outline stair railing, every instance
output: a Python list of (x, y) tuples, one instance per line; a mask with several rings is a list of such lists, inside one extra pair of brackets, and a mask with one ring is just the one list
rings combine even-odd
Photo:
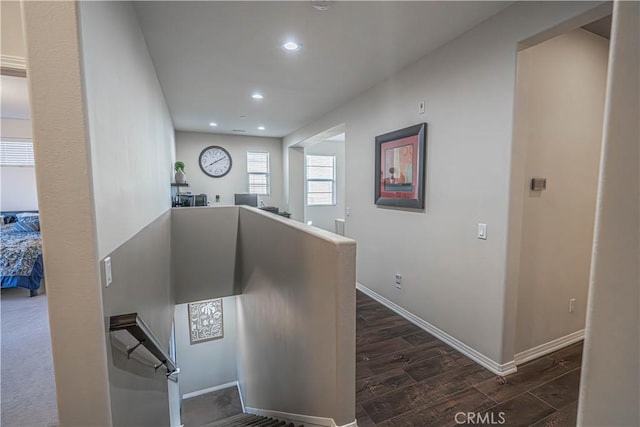
[(126, 350), (128, 358), (141, 344), (161, 363), (153, 367), (157, 370), (162, 365), (166, 366), (167, 371), (166, 375), (168, 379), (177, 382), (177, 374), (180, 372), (175, 363), (164, 349), (157, 338), (151, 330), (137, 313), (132, 313), (128, 314), (116, 315), (110, 317), (110, 331), (127, 330), (138, 342), (138, 344)]

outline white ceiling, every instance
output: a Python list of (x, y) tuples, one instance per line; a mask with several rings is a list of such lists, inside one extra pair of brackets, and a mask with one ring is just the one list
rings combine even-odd
[[(282, 137), (332, 110), (508, 6), (511, 2), (331, 2), (329, 10), (323, 12), (314, 9), (310, 1), (288, 2), (150, 2), (135, 3), (140, 23), (177, 130), (231, 133), (233, 129), (245, 129), (245, 134)], [(292, 36), (304, 46), (295, 54), (284, 51), (280, 45)], [(261, 91), (264, 100), (256, 101), (249, 97), (253, 91)], [(219, 124), (215, 129), (208, 125), (212, 120)], [(267, 127), (263, 132), (256, 129), (261, 125)]]
[(9, 76), (5, 75), (0, 75), (0, 117), (14, 119), (30, 119), (29, 110), (28, 91), (26, 78)]

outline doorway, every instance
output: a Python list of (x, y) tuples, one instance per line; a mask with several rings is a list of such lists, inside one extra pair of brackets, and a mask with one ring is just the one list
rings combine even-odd
[(346, 133), (343, 125), (338, 125), (289, 147), (289, 171), (290, 189), (289, 197), (291, 210), (294, 218), (313, 226), (338, 234), (345, 235), (345, 193), (346, 186), (345, 153)]
[(519, 238), (511, 241), (514, 248), (518, 287), (515, 342), (515, 363), (520, 364), (581, 340), (584, 335), (603, 124), (611, 17), (609, 16), (519, 51), (517, 61), (516, 104), (512, 177), (510, 234)]

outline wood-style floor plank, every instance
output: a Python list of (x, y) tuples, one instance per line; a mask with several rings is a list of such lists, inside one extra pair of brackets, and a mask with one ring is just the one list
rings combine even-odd
[(559, 409), (578, 400), (581, 370), (578, 368), (552, 381), (530, 391), (530, 393), (557, 409)]
[(554, 413), (555, 409), (528, 393), (525, 393), (492, 408), (485, 412), (494, 420), (498, 420), (502, 417), (505, 421), (504, 425), (508, 426), (519, 427), (519, 426), (526, 427)]
[(506, 377), (506, 381), (502, 382), (489, 380), (474, 386), (479, 390), (497, 402), (504, 402), (520, 394), (537, 387), (579, 367), (580, 367), (582, 345), (572, 345), (572, 346), (560, 351), (533, 361), (519, 367), (517, 372)]
[(577, 418), (578, 402), (574, 402), (555, 412), (549, 416), (539, 421), (530, 427), (573, 427), (577, 425)]
[(426, 427), (457, 426), (454, 416), (457, 411), (489, 414), (496, 420), (501, 410), (508, 419), (504, 425), (530, 425), (535, 423), (535, 427), (562, 427), (575, 425), (582, 346), (581, 342), (519, 367), (518, 372), (503, 379), (490, 372), (432, 335), (418, 328), (400, 316), (358, 291), (357, 296), (356, 337), (356, 416), (359, 427), (387, 426), (417, 426)]
[(472, 389), (468, 389), (446, 399), (436, 404), (412, 411), (389, 420), (378, 425), (386, 427), (414, 427), (441, 426), (456, 425), (455, 415), (460, 412), (465, 413), (469, 412), (478, 413), (494, 406), (495, 402), (476, 390)]
[(367, 400), (375, 397), (380, 396), (408, 385), (416, 383), (403, 369), (396, 369), (363, 379), (356, 382), (356, 402)]

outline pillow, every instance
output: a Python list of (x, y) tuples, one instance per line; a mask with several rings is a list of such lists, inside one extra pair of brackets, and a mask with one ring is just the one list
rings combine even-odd
[(15, 214), (17, 218), (30, 217), (39, 217), (39, 213), (37, 212), (22, 212), (22, 213)]
[(39, 232), (40, 230), (40, 226), (39, 221), (19, 221), (14, 224), (13, 231), (16, 232)]

